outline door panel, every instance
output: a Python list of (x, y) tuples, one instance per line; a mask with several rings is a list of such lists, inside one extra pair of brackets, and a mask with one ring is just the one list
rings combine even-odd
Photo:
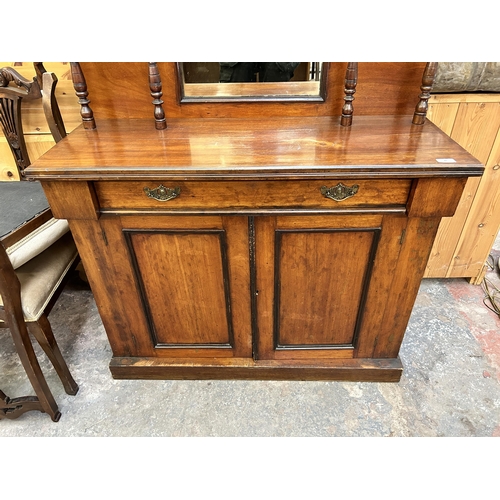
[(248, 218), (200, 217), (149, 217), (145, 218), (151, 225), (142, 225), (148, 229), (133, 228), (137, 222), (135, 217), (122, 217), (125, 235), (142, 296), (143, 308), (148, 319), (152, 344), (158, 356), (216, 356), (251, 356), (251, 332), (249, 286)]
[(381, 218), (365, 216), (358, 218), (342, 218), (325, 216), (317, 219), (311, 229), (308, 217), (266, 218), (256, 219), (256, 259), (257, 279), (258, 355), (259, 359), (284, 359), (353, 357), (365, 299), (380, 232)]
[(276, 335), (277, 348), (282, 348), (302, 345), (314, 347), (342, 345), (353, 347), (357, 315), (364, 288), (364, 283), (375, 232), (371, 230), (313, 230), (293, 232), (276, 232), (277, 247), (275, 267), (276, 277), (275, 299)]
[(199, 230), (178, 231), (132, 232), (128, 233), (150, 318), (155, 347), (196, 347), (205, 346), (229, 348), (233, 346), (232, 324), (229, 312), (230, 303), (228, 285), (228, 266), (225, 251), (226, 243), (223, 231), (214, 230), (207, 232)]

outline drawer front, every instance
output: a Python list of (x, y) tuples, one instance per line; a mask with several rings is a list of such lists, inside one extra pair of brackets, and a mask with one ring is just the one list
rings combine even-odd
[(346, 180), (323, 181), (194, 181), (162, 180), (137, 182), (133, 181), (103, 181), (94, 183), (101, 211), (126, 210), (181, 210), (188, 209), (213, 210), (224, 209), (228, 210), (259, 209), (330, 209), (364, 207), (405, 206), (409, 195), (412, 180)]

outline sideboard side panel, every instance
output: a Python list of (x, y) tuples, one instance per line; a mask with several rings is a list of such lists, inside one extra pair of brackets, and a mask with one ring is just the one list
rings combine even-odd
[(395, 358), (398, 354), (421, 282), (429, 255), (440, 221), (440, 217), (432, 218), (409, 218), (405, 232), (402, 236), (401, 252), (393, 273), (392, 290), (390, 299), (387, 303), (381, 328), (379, 332), (373, 356), (379, 358)]

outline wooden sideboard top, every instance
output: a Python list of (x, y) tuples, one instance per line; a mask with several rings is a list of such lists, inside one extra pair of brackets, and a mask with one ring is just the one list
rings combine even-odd
[(412, 116), (356, 116), (352, 127), (343, 127), (338, 124), (338, 118), (320, 117), (250, 119), (170, 119), (166, 130), (156, 131), (153, 120), (98, 120), (96, 130), (86, 130), (81, 126), (32, 164), (27, 170), (28, 178), (42, 180), (122, 180), (169, 177), (186, 179), (228, 179), (331, 178), (348, 176), (352, 178), (375, 177), (422, 177), (453, 176), (457, 177), (480, 176), (483, 171), (483, 165), (429, 121), (421, 126), (412, 125)]

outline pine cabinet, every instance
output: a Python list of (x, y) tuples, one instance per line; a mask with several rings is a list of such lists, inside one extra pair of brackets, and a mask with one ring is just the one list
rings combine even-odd
[(429, 101), (429, 109), (428, 118), (486, 166), (481, 178), (473, 177), (468, 181), (454, 216), (442, 219), (430, 256), (424, 277), (439, 278), (468, 278), (472, 284), (481, 284), (487, 269), (487, 260), (500, 228), (500, 212), (498, 208), (500, 200), (500, 93), (481, 93), (433, 95)]

